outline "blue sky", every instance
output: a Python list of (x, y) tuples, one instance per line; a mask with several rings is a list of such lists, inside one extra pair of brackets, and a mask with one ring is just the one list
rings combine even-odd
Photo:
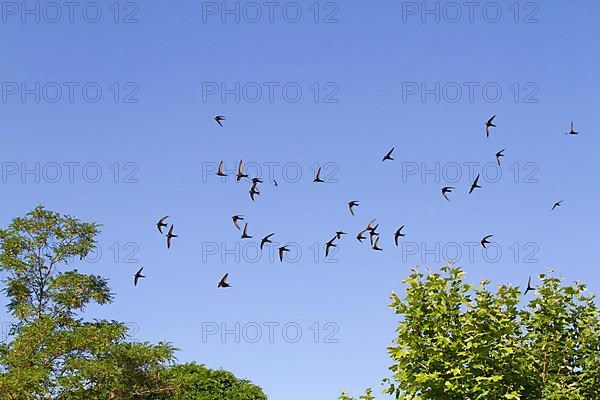
[[(593, 252), (597, 241), (598, 149), (598, 2), (475, 3), (471, 22), (468, 9), (451, 2), (320, 2), (274, 2), (272, 16), (262, 2), (236, 2), (149, 1), (117, 4), (119, 13), (105, 4), (81, 2), (71, 12), (40, 2), (38, 15), (25, 13), (21, 3), (2, 2), (2, 86), (0, 116), (3, 206), (0, 215), (1, 225), (39, 205), (103, 224), (98, 260), (78, 265), (79, 270), (108, 277), (117, 299), (112, 306), (89, 309), (88, 315), (131, 322), (136, 340), (170, 341), (180, 348), (179, 361), (195, 360), (213, 368), (225, 368), (260, 385), (273, 400), (333, 399), (345, 388), (355, 393), (369, 386), (377, 388), (389, 365), (386, 352), (398, 320), (388, 308), (390, 291), (403, 291), (401, 282), (415, 265), (437, 269), (452, 257), (475, 284), (485, 277), (496, 283), (526, 284), (527, 277), (551, 268), (566, 279), (586, 281), (593, 292), (600, 293), (600, 280)], [(255, 254), (256, 244), (241, 240), (229, 217), (243, 213), (256, 240), (273, 231), (275, 240), (301, 250), (284, 263)], [(279, 187), (265, 182), (256, 203), (249, 200), (249, 183), (223, 182), (210, 173), (222, 159), (231, 172), (241, 158), (265, 178), (273, 170)], [(374, 217), (381, 223), (383, 252), (376, 253), (353, 238)], [(178, 236), (169, 252), (153, 223), (168, 214)], [(339, 229), (352, 233), (340, 240), (334, 262), (323, 262), (322, 246)], [(482, 189), (467, 196), (472, 171), (483, 174)], [(314, 165), (326, 166), (329, 183), (313, 184)], [(475, 245), (485, 234), (494, 234), (494, 247), (487, 254)], [(399, 249), (393, 246), (393, 231), (405, 224), (406, 240)], [(497, 127), (487, 140), (483, 123), (495, 113)], [(142, 265), (147, 278), (134, 289), (131, 276)], [(216, 284), (227, 271), (233, 288), (217, 291)], [(456, 186), (449, 203), (441, 197), (441, 186)], [(353, 218), (345, 208), (349, 200), (361, 201)], [(501, 169), (495, 167), (495, 152), (506, 149)], [(565, 136), (573, 119), (580, 136)], [(380, 162), (393, 145), (395, 162)], [(224, 129), (211, 119), (225, 114)], [(549, 212), (554, 202), (565, 199), (562, 208)], [(258, 325), (263, 335), (255, 340)]]

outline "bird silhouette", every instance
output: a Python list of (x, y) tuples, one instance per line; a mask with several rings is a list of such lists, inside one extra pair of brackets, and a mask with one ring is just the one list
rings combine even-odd
[(378, 251), (382, 251), (383, 249), (379, 247), (379, 242), (380, 238), (378, 236), (377, 238), (372, 246), (372, 249)]
[(134, 276), (134, 286), (137, 286), (138, 282), (140, 278), (146, 278), (144, 277), (146, 276), (142, 275), (143, 267), (141, 267), (136, 273)]
[(232, 286), (227, 283), (228, 280), (228, 273), (226, 273), (221, 279), (218, 284), (218, 288), (227, 288)]
[(355, 215), (353, 209), (355, 207), (359, 206), (359, 202), (357, 201), (350, 201), (348, 204), (349, 210), (352, 216), (354, 216)]
[(238, 168), (236, 176), (236, 180), (239, 181), (243, 178), (247, 178), (249, 177), (248, 175), (243, 173), (243, 162), (241, 159), (238, 165)]
[(392, 153), (394, 152), (395, 148), (394, 146), (384, 157), (382, 160), (383, 161), (390, 160), (394, 160), (394, 158), (392, 158)]
[(487, 239), (489, 239), (494, 236), (492, 235), (487, 235), (480, 242), (483, 247), (486, 248), (487, 244), (492, 243)]
[(376, 219), (374, 219), (370, 221), (365, 229), (367, 231), (369, 231), (373, 229), (372, 224), (375, 223)]
[(162, 234), (163, 234), (162, 228), (165, 227), (167, 227), (167, 225), (164, 221), (168, 218), (169, 218), (169, 216), (165, 216), (160, 219), (159, 220), (156, 224), (157, 227), (159, 232)]
[(283, 246), (282, 246), (278, 249), (280, 261), (283, 262), (284, 253), (290, 251), (287, 245)]
[(226, 117), (218, 115), (220, 116), (218, 116), (214, 117), (214, 120), (222, 127), (223, 127), (222, 122), (223, 120), (224, 122), (225, 118)]
[(532, 287), (531, 284), (531, 277), (529, 277), (528, 280), (527, 287), (523, 294), (524, 295), (525, 295), (530, 291), (536, 290), (535, 289), (535, 287)]
[(478, 174), (471, 186), (469, 193), (470, 194), (476, 189), (481, 187), (478, 183), (480, 176), (480, 174)]
[(495, 119), (496, 115), (494, 115), (485, 123), (486, 129), (486, 137), (489, 137), (490, 135), (490, 131), (492, 127), (496, 127), (497, 126), (493, 124), (493, 120)]
[(395, 232), (394, 237), (395, 245), (397, 246), (399, 245), (398, 240), (400, 237), (404, 237), (406, 235), (402, 233), (401, 232), (404, 227), (404, 225), (403, 225)]
[(222, 161), (220, 161), (218, 168), (217, 174), (215, 175), (222, 177), (224, 177), (229, 176), (223, 172), (223, 166), (224, 162)]
[(504, 153), (505, 149), (503, 149), (496, 153), (496, 158), (498, 165), (501, 165), (501, 157), (504, 157), (503, 151)]
[(253, 237), (249, 235), (247, 231), (247, 228), (248, 224), (246, 223), (244, 227), (243, 232), (241, 238), (242, 239), (249, 239)]
[(335, 237), (333, 238), (327, 242), (326, 241), (325, 257), (328, 257), (329, 253), (331, 247), (337, 247), (337, 246), (334, 242), (336, 238)]
[(244, 220), (244, 216), (242, 215), (235, 215), (232, 217), (233, 223), (238, 230), (241, 230), (241, 228), (238, 223), (238, 221), (242, 221)]
[(321, 171), (321, 167), (319, 167), (316, 173), (316, 175), (313, 181), (314, 182), (318, 183), (322, 183), (325, 181), (321, 179), (320, 175)]
[(272, 241), (270, 239), (273, 235), (274, 237), (274, 233), (272, 233), (268, 235), (261, 239), (260, 247), (261, 251), (266, 243), (270, 243), (271, 245)]
[(169, 250), (171, 246), (171, 242), (172, 238), (176, 238), (179, 236), (174, 234), (173, 233), (174, 225), (171, 225), (171, 226), (166, 236), (167, 240), (167, 247)]
[(278, 183), (274, 178), (273, 182), (275, 187), (279, 186), (278, 185)]
[(252, 200), (253, 202), (255, 199), (255, 195), (260, 195), (260, 191), (258, 189), (256, 185), (253, 185), (250, 190), (249, 193)]
[(554, 211), (558, 206), (559, 208), (564, 200), (562, 200), (557, 202), (553, 205), (553, 206), (551, 210), (552, 211)]
[(443, 196), (446, 200), (450, 201), (450, 200), (447, 196), (447, 194), (451, 193), (455, 188), (453, 187), (443, 187), (441, 190)]
[(367, 229), (365, 229), (358, 233), (358, 235), (356, 237), (358, 241), (362, 243), (362, 241), (366, 239), (366, 238), (363, 234), (367, 232)]
[(579, 132), (575, 131), (574, 126), (574, 122), (572, 121), (571, 120), (570, 131), (564, 134), (571, 135), (578, 135), (578, 133)]
[(373, 245), (373, 238), (377, 236), (379, 236), (379, 232), (378, 234), (376, 231), (379, 226), (379, 224), (378, 224), (373, 227), (369, 229), (369, 236), (371, 245)]
[(337, 231), (336, 234), (336, 239), (339, 239), (337, 240), (341, 239), (342, 235), (346, 235), (348, 233), (341, 231)]

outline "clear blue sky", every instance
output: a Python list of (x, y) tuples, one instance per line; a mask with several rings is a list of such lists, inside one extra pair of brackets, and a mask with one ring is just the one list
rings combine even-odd
[[(394, 336), (397, 317), (387, 308), (390, 291), (402, 291), (401, 281), (415, 265), (437, 269), (460, 251), (458, 261), (474, 284), (485, 277), (496, 283), (524, 284), (528, 277), (552, 268), (568, 280), (582, 280), (599, 294), (600, 280), (596, 261), (598, 210), (598, 66), (598, 1), (585, 0), (575, 4), (561, 1), (477, 3), (471, 16), (466, 6), (457, 15), (456, 3), (426, 3), (435, 14), (424, 13), (422, 2), (321, 2), (316, 20), (313, 2), (278, 3), (270, 17), (268, 7), (240, 2), (239, 15), (222, 13), (223, 3), (149, 0), (135, 4), (119, 3), (119, 14), (104, 4), (97, 23), (94, 4), (58, 10), (40, 3), (39, 15), (25, 13), (20, 3), (3, 2), (0, 118), (2, 175), (1, 225), (39, 205), (103, 224), (100, 261), (77, 264), (78, 270), (107, 276), (117, 298), (112, 306), (88, 309), (88, 315), (132, 322), (137, 340), (168, 340), (180, 348), (179, 361), (195, 360), (214, 368), (225, 368), (260, 385), (273, 400), (334, 399), (344, 387), (355, 393), (389, 375), (386, 348)], [(253, 244), (241, 241), (229, 217), (244, 213), (254, 239), (275, 231), (275, 241), (297, 243), (303, 254), (294, 263), (255, 257)], [(265, 178), (272, 164), (279, 187), (264, 183), (256, 203), (248, 199), (248, 183), (225, 182), (205, 173), (223, 159), (230, 171), (240, 159), (260, 166)], [(335, 263), (315, 262), (314, 244), (321, 246), (339, 229), (352, 233), (340, 241)], [(381, 254), (353, 238), (372, 217), (381, 222)], [(153, 223), (168, 214), (178, 236), (169, 252)], [(468, 197), (469, 165), (479, 174), (485, 165), (483, 188)], [(312, 184), (315, 163), (328, 164), (327, 177), (338, 182)], [(468, 250), (486, 234), (493, 234), (494, 248), (488, 253)], [(239, 322), (240, 344), (234, 334), (203, 336), (211, 327), (234, 329)], [(406, 225), (403, 247), (394, 248), (392, 234), (401, 225)], [(486, 140), (483, 122), (494, 113), (498, 126)], [(505, 147), (501, 178), (496, 179), (495, 153)], [(135, 289), (131, 277), (140, 265), (148, 277)], [(233, 288), (217, 291), (216, 284), (227, 271)], [(449, 203), (441, 197), (441, 186), (456, 186)], [(350, 199), (362, 202), (352, 218), (345, 205)], [(396, 161), (381, 163), (381, 158), (394, 145)], [(572, 119), (580, 136), (565, 136)], [(225, 114), (224, 129), (211, 118)], [(303, 330), (299, 341), (292, 344), (297, 326)], [(565, 199), (562, 207), (550, 213), (553, 203)], [(263, 336), (253, 343), (258, 323)], [(274, 324), (272, 344), (269, 339), (269, 323)], [(222, 98), (221, 83), (231, 91)], [(286, 340), (281, 328), (290, 323)], [(293, 103), (298, 87), (303, 95)], [(303, 176), (294, 183), (297, 169)], [(315, 344), (316, 322), (320, 336)]]

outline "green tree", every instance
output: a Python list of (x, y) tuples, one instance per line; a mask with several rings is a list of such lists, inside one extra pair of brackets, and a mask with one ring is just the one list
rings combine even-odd
[[(425, 274), (415, 271), (405, 280), (406, 290), (403, 300), (393, 292), (391, 307), (401, 318), (396, 337), (389, 351), (393, 364), (390, 368), (392, 376), (383, 380), (385, 392), (399, 399), (439, 400), (538, 399), (568, 399), (579, 400), (600, 398), (600, 314), (592, 295), (587, 295), (585, 286), (578, 283), (568, 286), (561, 285), (560, 279), (543, 274), (539, 276), (540, 284), (528, 304), (519, 307), (522, 294), (520, 289), (501, 284), (495, 292), (488, 288), (489, 280), (476, 287), (465, 283), (461, 268), (443, 267), (441, 273)], [(343, 393), (340, 400), (353, 400)]]
[(86, 321), (80, 316), (89, 303), (106, 304), (114, 300), (106, 280), (99, 276), (81, 274), (70, 268), (71, 261), (81, 259), (94, 249), (99, 226), (46, 210), (41, 205), (23, 218), (15, 218), (7, 229), (0, 230), (0, 268), (4, 274), (4, 292), (9, 301), (7, 308), (15, 321), (8, 338), (0, 346), (0, 399), (5, 400), (52, 399), (61, 400), (75, 400), (140, 399), (152, 395), (174, 392), (177, 388), (176, 383), (160, 375), (173, 358), (174, 348), (169, 344), (134, 343), (127, 341), (127, 328), (123, 323), (102, 320)]
[(222, 370), (212, 370), (198, 364), (190, 363), (191, 364), (176, 365), (169, 369), (168, 374), (169, 377), (179, 382), (181, 389), (181, 393), (174, 396), (163, 396), (158, 399), (171, 400), (266, 400), (267, 398), (260, 388), (246, 380), (238, 379), (230, 372)]

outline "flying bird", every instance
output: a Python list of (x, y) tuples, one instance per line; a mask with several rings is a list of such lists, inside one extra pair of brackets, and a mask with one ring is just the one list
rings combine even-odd
[(228, 273), (226, 273), (221, 279), (218, 284), (218, 288), (223, 288), (232, 287), (228, 284), (227, 279), (228, 281)]
[(366, 229), (358, 233), (358, 235), (356, 237), (358, 241), (362, 243), (362, 241), (366, 239), (366, 238), (363, 234), (368, 231)]
[(242, 215), (235, 215), (232, 217), (233, 223), (238, 230), (242, 229), (241, 228), (238, 223), (238, 221), (242, 220), (242, 221), (244, 220), (244, 216)]
[(317, 171), (316, 175), (313, 181), (314, 182), (319, 183), (323, 183), (324, 181), (320, 178), (321, 168), (321, 166)]
[(223, 172), (223, 166), (224, 162), (222, 161), (220, 161), (218, 168), (217, 174), (215, 175), (222, 177), (224, 177), (229, 176)]
[(469, 193), (470, 194), (477, 188), (481, 188), (481, 187), (478, 183), (480, 176), (480, 174), (478, 174), (471, 186)]
[(530, 291), (536, 290), (535, 289), (535, 287), (532, 287), (531, 284), (531, 277), (529, 277), (528, 280), (527, 287), (523, 294), (524, 295), (525, 295)]
[(331, 247), (337, 247), (337, 245), (333, 243), (336, 238), (335, 237), (333, 238), (327, 242), (326, 241), (325, 257), (328, 257), (329, 253)]
[(487, 239), (489, 239), (494, 236), (492, 235), (487, 235), (481, 240), (481, 244), (484, 248), (488, 248), (485, 246), (490, 243), (492, 243)]
[(143, 267), (141, 267), (136, 273), (134, 276), (134, 286), (137, 286), (138, 282), (140, 278), (146, 278), (144, 277), (146, 276), (142, 275)]
[(241, 239), (249, 239), (253, 237), (249, 235), (247, 231), (247, 224), (248, 226), (247, 222), (244, 227), (244, 229), (242, 234)]
[(253, 185), (250, 190), (249, 193), (252, 200), (253, 202), (255, 199), (254, 195), (260, 195), (260, 191), (256, 188), (256, 185)]
[(222, 127), (223, 127), (222, 122), (220, 122), (225, 120), (225, 118), (226, 117), (218, 115), (220, 116), (217, 116), (213, 119)]
[(366, 231), (370, 231), (374, 229), (372, 226), (372, 224), (377, 220), (375, 219), (374, 219), (370, 221), (365, 229)]
[(171, 225), (171, 226), (166, 236), (167, 240), (167, 246), (169, 250), (171, 246), (171, 239), (174, 238), (178, 237), (177, 235), (173, 234), (174, 225)]
[(278, 249), (280, 261), (283, 262), (283, 257), (285, 252), (289, 252), (290, 251), (287, 246), (278, 247), (280, 248)]
[(255, 186), (259, 183), (263, 183), (263, 181), (259, 178), (252, 178), (253, 185), (255, 185)]
[(579, 132), (575, 131), (574, 126), (574, 122), (572, 121), (571, 120), (570, 131), (564, 134), (571, 135), (577, 135), (578, 133)]
[(556, 208), (561, 206), (561, 203), (565, 200), (561, 200), (561, 201), (556, 202), (553, 206), (551, 210), (552, 211), (554, 211)]
[(243, 162), (241, 159), (238, 165), (238, 168), (236, 176), (236, 180), (239, 181), (243, 178), (247, 178), (249, 177), (248, 175), (243, 173)]
[(490, 135), (490, 131), (492, 127), (496, 127), (497, 126), (493, 124), (493, 120), (495, 119), (496, 115), (494, 115), (485, 123), (486, 129), (486, 137), (489, 137)]
[(169, 218), (169, 216), (165, 216), (160, 219), (159, 220), (156, 224), (157, 227), (160, 233), (163, 234), (162, 228), (165, 227), (167, 227), (167, 225), (164, 221), (168, 218)]
[(274, 236), (274, 233), (272, 233), (268, 235), (261, 239), (260, 248), (262, 250), (264, 245), (267, 243), (271, 243), (273, 242), (269, 239), (273, 236)]
[(394, 237), (395, 245), (397, 246), (399, 245), (398, 240), (400, 237), (404, 237), (406, 235), (402, 233), (401, 232), (404, 227), (404, 225), (403, 225), (395, 232)]
[(394, 160), (394, 158), (392, 158), (392, 153), (394, 152), (395, 148), (393, 147), (384, 157), (382, 161), (390, 160)]
[(383, 249), (379, 247), (379, 238), (380, 240), (379, 236), (375, 241), (376, 242), (372, 245), (372, 249), (378, 251), (382, 251)]
[(370, 240), (371, 245), (373, 245), (373, 239), (375, 236), (379, 236), (379, 233), (376, 232), (376, 230), (379, 226), (379, 224), (378, 224), (369, 230)]
[(495, 154), (498, 165), (501, 165), (501, 157), (504, 157), (503, 151), (504, 153), (505, 149), (503, 149)]
[(273, 182), (275, 187), (279, 186), (278, 185), (277, 181), (274, 179)]
[(450, 201), (450, 200), (447, 196), (447, 194), (452, 192), (455, 188), (453, 187), (443, 187), (441, 190), (443, 196), (446, 200)]
[(342, 235), (348, 234), (347, 233), (342, 231), (338, 231), (337, 233), (336, 231), (336, 239), (339, 239), (337, 240), (341, 239)]
[(353, 207), (359, 206), (359, 202), (357, 201), (350, 201), (348, 204), (349, 210), (352, 216), (354, 216), (355, 215), (353, 209)]

